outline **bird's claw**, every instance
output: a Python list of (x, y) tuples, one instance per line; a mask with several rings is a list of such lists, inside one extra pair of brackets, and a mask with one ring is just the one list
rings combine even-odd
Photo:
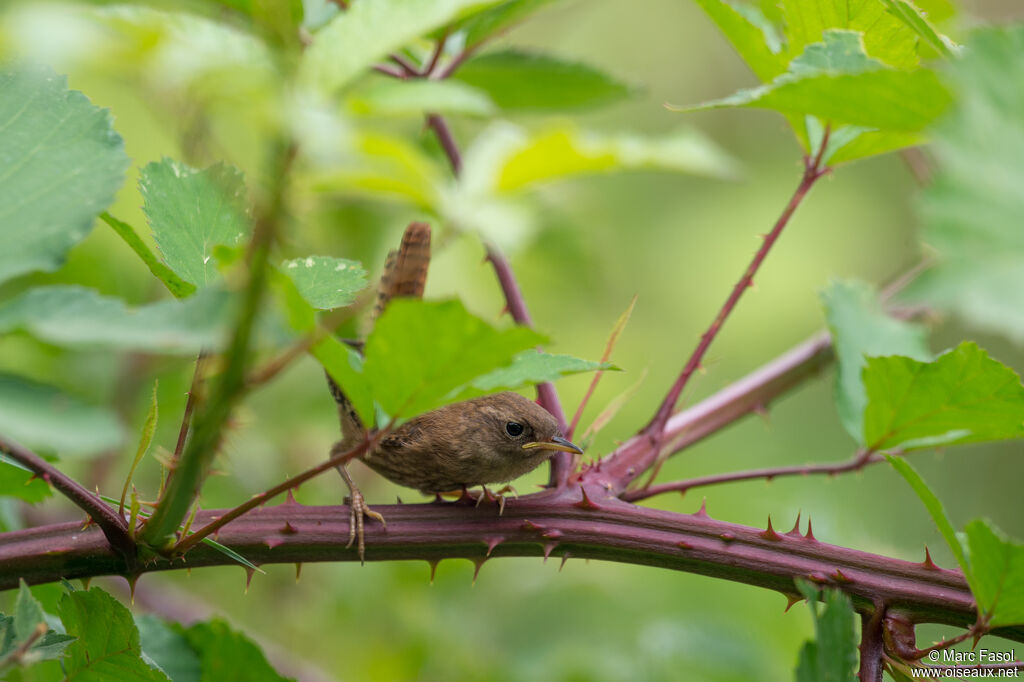
[(386, 521), (381, 514), (372, 510), (367, 504), (361, 493), (357, 490), (353, 489), (349, 499), (350, 513), (350, 536), (346, 548), (350, 548), (355, 542), (361, 563), (365, 563), (365, 516), (379, 521), (386, 530)]
[(503, 515), (506, 501), (506, 494), (510, 493), (513, 497), (518, 498), (518, 492), (510, 485), (507, 484), (495, 493), (493, 493), (485, 486), (481, 484), (481, 492), (478, 496), (476, 502), (478, 508), (484, 499), (493, 500), (497, 501), (499, 506), (499, 516)]

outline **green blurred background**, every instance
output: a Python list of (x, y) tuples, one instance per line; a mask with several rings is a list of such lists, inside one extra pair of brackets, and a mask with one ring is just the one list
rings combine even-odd
[[(538, 230), (509, 254), (538, 329), (554, 338), (549, 350), (597, 360), (616, 318), (637, 294), (636, 310), (612, 357), (624, 372), (607, 374), (583, 418), (584, 425), (647, 372), (639, 389), (601, 434), (587, 455), (604, 455), (646, 421), (799, 180), (800, 152), (782, 117), (758, 111), (669, 112), (662, 103), (697, 103), (755, 83), (744, 65), (693, 1), (629, 2), (565, 0), (542, 10), (495, 45), (533, 48), (598, 66), (636, 88), (633, 98), (598, 110), (563, 114), (559, 120), (605, 131), (665, 132), (695, 125), (741, 162), (744, 175), (734, 182), (638, 170), (558, 182), (529, 199)], [(425, 563), (306, 564), (297, 583), (293, 566), (271, 566), (246, 589), (245, 573), (239, 566), (147, 575), (139, 583), (135, 608), (186, 620), (220, 613), (260, 642), (281, 672), (304, 679), (787, 680), (812, 626), (803, 606), (783, 614), (784, 597), (742, 585), (644, 567), (570, 560), (560, 573), (555, 560), (508, 559), (485, 564), (474, 585), (470, 561), (442, 561), (432, 585)], [(913, 206), (918, 187), (902, 158), (891, 155), (840, 168), (813, 190), (717, 341), (683, 400), (692, 405), (824, 327), (818, 293), (833, 277), (854, 277), (881, 284), (913, 265), (920, 255)], [(216, 92), (172, 86), (191, 66), (184, 57), (158, 74), (94, 55), (71, 20), (35, 2), (10, 5), (0, 17), (0, 54), (41, 58), (113, 115), (134, 165), (111, 213), (139, 227), (146, 225), (135, 183), (139, 167), (167, 155), (201, 165), (223, 158), (256, 179), (265, 130), (265, 84), (227, 75)], [(927, 543), (939, 565), (953, 565), (947, 549), (919, 502), (893, 471), (878, 466), (852, 476), (739, 483), (650, 501), (661, 508), (693, 512), (704, 494), (712, 517), (742, 524), (788, 526), (801, 511), (821, 541), (918, 561)], [(229, 506), (323, 459), (337, 433), (336, 413), (317, 364), (306, 358), (244, 403), (201, 500), (204, 508)], [(64, 351), (18, 335), (0, 339), (0, 368), (60, 386), (92, 402), (116, 405), (130, 430), (141, 426), (153, 380), (159, 377), (160, 421), (155, 443), (172, 449), (193, 367), (189, 360)], [(744, 468), (842, 460), (855, 450), (832, 408), (832, 374), (827, 372), (777, 403), (765, 418), (751, 417), (668, 461), (661, 481)], [(298, 188), (285, 255), (322, 253), (361, 260), (374, 276), (416, 209)], [(1011, 462), (1021, 446), (1011, 444), (915, 454), (913, 462), (943, 501), (955, 525), (982, 514), (1016, 537), (1024, 534)], [(159, 285), (111, 231), (100, 225), (56, 274), (34, 276), (0, 291), (5, 296), (30, 283), (77, 281), (138, 303), (162, 297)], [(458, 296), (483, 318), (498, 320), (504, 303), (477, 237), (440, 228), (426, 297)], [(1024, 354), (1001, 338), (981, 336), (951, 320), (935, 320), (934, 351), (969, 336), (1017, 371), (1024, 370)], [(95, 460), (64, 464), (89, 484), (119, 491), (134, 444)], [(1017, 0), (963, 2), (959, 24), (1024, 17)], [(58, 496), (33, 509), (6, 508), (7, 523), (35, 523), (78, 515)], [(355, 475), (370, 503), (417, 499), (355, 464)], [(345, 491), (333, 474), (304, 486), (296, 497), (307, 504), (338, 504)], [(438, 148), (419, 118), (411, 117), (387, 123), (437, 159)], [(557, 386), (568, 413), (573, 413), (591, 377), (562, 379)], [(483, 126), (479, 121), (454, 119), (454, 132), (464, 149)], [(154, 494), (160, 470), (150, 458), (136, 477), (141, 490)], [(510, 117), (527, 128), (548, 125), (550, 116), (523, 113)], [(547, 477), (540, 470), (516, 486), (525, 493)], [(123, 580), (96, 582), (125, 595)], [(942, 630), (923, 629), (922, 642)]]

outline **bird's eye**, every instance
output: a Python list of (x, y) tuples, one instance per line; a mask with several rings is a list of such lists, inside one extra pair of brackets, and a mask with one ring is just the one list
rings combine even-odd
[(524, 431), (524, 426), (517, 422), (511, 421), (506, 423), (505, 428), (507, 434), (512, 437), (517, 437), (521, 435)]

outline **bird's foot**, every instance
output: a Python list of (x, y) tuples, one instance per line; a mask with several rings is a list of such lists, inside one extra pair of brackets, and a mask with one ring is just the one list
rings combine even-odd
[(365, 518), (368, 517), (379, 521), (386, 530), (386, 521), (381, 514), (372, 510), (366, 502), (361, 492), (357, 489), (353, 488), (348, 499), (350, 510), (350, 536), (346, 548), (352, 547), (355, 542), (357, 550), (361, 563), (365, 562)]
[(477, 498), (476, 503), (477, 508), (481, 504), (484, 499), (497, 502), (499, 506), (499, 516), (503, 515), (507, 494), (511, 493), (513, 497), (518, 498), (518, 493), (512, 486), (507, 484), (495, 493), (493, 493), (485, 486), (481, 484), (481, 492)]

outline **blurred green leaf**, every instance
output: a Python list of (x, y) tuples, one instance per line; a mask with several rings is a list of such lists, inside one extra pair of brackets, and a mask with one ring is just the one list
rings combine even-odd
[(855, 682), (857, 678), (855, 672), (858, 660), (856, 635), (854, 629), (855, 616), (850, 598), (838, 589), (826, 589), (822, 596), (823, 608), (819, 610), (817, 603), (820, 594), (816, 588), (804, 581), (798, 580), (797, 585), (806, 598), (814, 621), (815, 631), (815, 640), (806, 642), (801, 650), (796, 671), (796, 682)]
[(913, 4), (904, 0), (881, 0), (890, 13), (904, 23), (922, 39), (941, 55), (948, 58), (953, 57), (953, 48), (958, 47), (944, 36), (938, 34), (928, 21)]
[(195, 292), (196, 287), (192, 284), (183, 280), (165, 264), (159, 261), (156, 256), (142, 240), (130, 225), (115, 218), (105, 211), (100, 217), (116, 232), (147, 266), (152, 274), (157, 277), (176, 298), (185, 298)]
[(461, 31), (464, 36), (464, 47), (471, 47), (503, 32), (515, 24), (524, 20), (531, 14), (549, 3), (553, 0), (509, 0), (487, 10), (475, 14), (466, 19), (455, 23), (450, 29), (454, 31)]
[(220, 278), (213, 254), (214, 246), (237, 244), (249, 234), (250, 228), (246, 213), (246, 194), (243, 176), (238, 169), (219, 163), (200, 171), (165, 157), (159, 162), (150, 163), (141, 171), (139, 187), (144, 199), (144, 208), (158, 246), (168, 265), (182, 278), (198, 286), (204, 286)]
[(46, 622), (41, 605), (34, 597), (23, 579), (21, 578), (15, 606), (13, 625), (17, 644), (25, 642), (35, 631), (38, 625)]
[(143, 614), (135, 617), (135, 623), (139, 632), (141, 651), (152, 660), (175, 682), (198, 682), (202, 681), (200, 659), (181, 633), (151, 614)]
[(993, 627), (1024, 624), (1024, 544), (1011, 540), (986, 520), (976, 518), (965, 526), (965, 546), (968, 552), (968, 562), (970, 569), (971, 587), (981, 613), (989, 619), (988, 624)]
[(57, 453), (64, 458), (91, 455), (117, 447), (123, 440), (125, 432), (116, 415), (110, 408), (88, 405), (54, 387), (9, 374), (0, 374), (0, 432), (34, 449)]
[(52, 495), (52, 490), (44, 481), (38, 478), (33, 478), (32, 472), (26, 470), (3, 455), (0, 455), (0, 496), (15, 497), (29, 503), (36, 503)]
[(332, 337), (328, 337), (313, 347), (310, 352), (323, 366), (329, 375), (342, 389), (363, 423), (367, 425), (373, 424), (375, 415), (374, 400), (369, 383), (363, 373), (363, 361), (361, 356), (353, 349)]
[(283, 682), (289, 679), (281, 676), (271, 667), (259, 646), (253, 642), (243, 634), (233, 629), (224, 620), (214, 619), (204, 623), (198, 623), (180, 631), (194, 651), (199, 655), (202, 680), (216, 680), (220, 682)]
[(371, 85), (360, 89), (349, 96), (347, 102), (356, 114), (374, 116), (421, 116), (426, 113), (459, 114), (474, 116), (486, 116), (494, 113), (497, 108), (487, 92), (479, 88), (454, 80), (415, 80), (407, 81), (374, 79)]
[(620, 100), (628, 96), (630, 92), (629, 86), (586, 64), (565, 61), (551, 56), (514, 50), (508, 50), (475, 56), (463, 64), (453, 77), (488, 94), (499, 107), (506, 110), (554, 110), (559, 111), (600, 105)]
[(806, 46), (826, 40), (830, 29), (845, 29), (863, 34), (863, 50), (868, 55), (890, 66), (902, 69), (914, 68), (919, 62), (916, 36), (901, 20), (890, 14), (879, 0), (785, 0), (782, 4), (789, 56), (797, 56)]
[(493, 0), (433, 0), (426, 2), (419, 0), (374, 0), (366, 2), (355, 2), (316, 33), (313, 44), (305, 50), (300, 67), (300, 79), (307, 85), (328, 93), (338, 90), (389, 53), (402, 47), (417, 38), (464, 15), (483, 10), (497, 3)]
[[(780, 52), (780, 46), (771, 44), (765, 30), (772, 30), (767, 20), (757, 7), (744, 4), (731, 4), (721, 0), (696, 0), (707, 15), (711, 18), (751, 69), (761, 81), (767, 82), (786, 71), (787, 60)], [(758, 18), (754, 13), (761, 14)]]
[(129, 488), (136, 469), (148, 450), (154, 436), (158, 418), (158, 400), (157, 395), (158, 383), (154, 381), (150, 404), (140, 435), (137, 449), (128, 473), (126, 476), (118, 507), (119, 514), (123, 514), (124, 506)]
[(281, 262), (280, 268), (294, 283), (299, 292), (314, 308), (328, 310), (348, 305), (354, 301), (357, 292), (367, 285), (366, 273), (359, 262), (344, 259), (324, 256), (310, 256)]
[(515, 327), (500, 331), (467, 312), (460, 301), (429, 302), (410, 299), (397, 299), (392, 301), (378, 320), (366, 343), (363, 373), (372, 390), (374, 398), (389, 415), (407, 417), (441, 406), (452, 391), (495, 369), (509, 364), (517, 353), (544, 342), (546, 338), (526, 327)]
[(969, 577), (970, 573), (965, 554), (962, 546), (941, 502), (918, 473), (904, 458), (886, 455), (886, 458), (896, 471), (904, 478), (921, 500), (932, 518), (964, 573)]
[[(0, 614), (0, 671), (5, 667), (6, 659), (13, 651), (35, 637), (32, 645), (17, 658), (18, 666), (30, 666), (44, 660), (51, 660), (59, 658), (67, 647), (76, 638), (54, 631), (48, 624), (48, 618), (39, 602), (33, 595), (24, 580), (21, 580), (15, 604), (14, 618)], [(41, 624), (47, 627), (41, 636), (36, 635)], [(9, 679), (6, 671), (3, 679)]]
[(64, 660), (68, 680), (76, 682), (102, 682), (113, 679), (150, 680), (155, 681), (168, 680), (167, 676), (148, 666), (141, 657), (139, 634), (129, 610), (108, 593), (94, 587), (87, 591), (80, 590), (67, 594), (61, 599), (58, 610), (68, 634), (79, 638), (67, 648)]
[(1013, 370), (990, 357), (974, 343), (965, 342), (941, 355), (934, 362), (926, 363), (902, 356), (868, 358), (863, 377), (868, 399), (864, 421), (865, 441), (871, 449), (880, 450), (898, 447), (904, 450), (941, 445), (1002, 440), (1024, 437), (1024, 387)]
[(938, 252), (937, 264), (918, 277), (900, 297), (954, 312), (973, 325), (1010, 336), (1019, 343), (1024, 341), (1024, 240), (1020, 219), (1024, 212), (1024, 111), (1024, 74), (1024, 27), (979, 30), (973, 34), (961, 58), (953, 62), (949, 72), (958, 100), (953, 112), (933, 130), (934, 143), (930, 150), (938, 164), (935, 179), (923, 195), (919, 211), (925, 227), (922, 239)]
[(0, 71), (0, 264), (0, 282), (34, 270), (55, 270), (63, 263), (66, 253), (90, 232), (95, 217), (111, 203), (122, 183), (129, 163), (122, 139), (114, 130), (109, 112), (93, 106), (82, 93), (67, 89), (66, 78), (43, 68), (25, 68), (9, 64)]
[(496, 369), (476, 378), (466, 387), (457, 393), (459, 399), (466, 399), (474, 395), (480, 395), (501, 390), (509, 390), (545, 382), (551, 382), (568, 375), (597, 370), (619, 369), (610, 364), (585, 360), (567, 355), (550, 354), (531, 349), (517, 354), (510, 365)]
[(934, 72), (926, 69), (903, 71), (889, 68), (864, 54), (859, 32), (830, 30), (824, 33), (826, 42), (809, 44), (803, 53), (792, 61), (787, 72), (766, 85), (739, 91), (727, 97), (688, 107), (670, 107), (681, 112), (728, 107), (752, 107), (773, 110), (791, 116), (813, 115), (831, 123), (848, 124), (904, 133), (919, 131), (934, 121), (948, 106), (951, 97)]
[(183, 301), (169, 300), (128, 308), (122, 299), (103, 296), (94, 290), (76, 286), (51, 286), (31, 289), (0, 305), (0, 334), (21, 330), (49, 343), (71, 347), (103, 347), (159, 353), (192, 355), (202, 348), (216, 348), (221, 344), (228, 324), (231, 300), (226, 292), (213, 288), (206, 289)]
[(843, 425), (854, 439), (864, 445), (864, 414), (867, 398), (862, 378), (862, 371), (866, 363), (865, 356), (902, 355), (924, 361), (932, 359), (927, 344), (927, 329), (923, 326), (894, 319), (885, 313), (874, 289), (865, 283), (854, 281), (834, 281), (821, 295), (838, 360), (835, 388), (836, 407)]

